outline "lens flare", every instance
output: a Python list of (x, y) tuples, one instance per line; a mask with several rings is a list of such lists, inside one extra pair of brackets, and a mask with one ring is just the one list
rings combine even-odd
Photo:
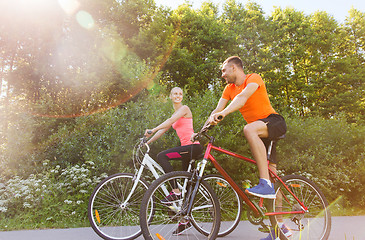
[(72, 14), (79, 8), (80, 4), (78, 1), (74, 0), (58, 0), (58, 2), (61, 7), (66, 13), (70, 15)]
[(93, 18), (88, 12), (81, 10), (83, 11), (79, 11), (76, 15), (77, 22), (83, 27), (87, 29), (89, 29), (93, 28), (95, 23)]
[[(104, 28), (94, 32), (89, 32), (92, 34), (101, 34), (103, 41), (101, 41), (95, 53), (95, 58), (100, 58), (107, 59), (111, 68), (118, 73), (121, 78), (125, 80), (124, 85), (128, 86), (123, 93), (118, 95), (113, 101), (104, 104), (100, 102), (97, 107), (85, 108), (81, 107), (79, 112), (76, 112), (68, 114), (60, 114), (54, 113), (59, 111), (55, 110), (53, 114), (43, 114), (39, 112), (33, 112), (31, 114), (39, 117), (56, 118), (72, 118), (86, 116), (106, 111), (114, 108), (126, 102), (144, 89), (151, 89), (154, 85), (154, 80), (158, 75), (169, 58), (177, 41), (178, 33), (180, 29), (181, 19), (171, 36), (170, 44), (167, 47), (166, 52), (161, 56), (160, 61), (153, 66), (148, 66), (144, 60), (140, 58), (125, 45), (123, 40), (115, 30)], [(85, 11), (79, 11), (76, 15), (77, 22), (86, 29), (91, 31), (91, 29), (96, 25), (91, 15)], [(70, 49), (63, 49), (62, 51), (78, 51), (71, 46)], [(66, 58), (62, 58), (64, 63), (67, 64)], [(82, 85), (83, 89), (87, 89), (87, 86)], [(78, 98), (78, 102), (83, 102), (82, 99)], [(73, 52), (73, 55), (78, 56), (78, 54)], [(72, 85), (80, 87), (76, 83)], [(60, 54), (61, 57), (66, 55), (64, 54)], [(99, 92), (104, 92), (101, 88)], [(97, 87), (98, 86), (93, 86), (89, 88)], [(86, 80), (83, 84), (87, 83)], [(107, 71), (105, 74), (109, 74)]]

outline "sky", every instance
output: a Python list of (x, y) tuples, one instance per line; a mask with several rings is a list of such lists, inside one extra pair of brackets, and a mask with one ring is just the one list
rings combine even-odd
[[(266, 15), (270, 15), (274, 8), (274, 6), (284, 8), (288, 7), (292, 7), (296, 10), (301, 11), (308, 15), (313, 13), (317, 11), (324, 11), (333, 16), (338, 22), (343, 23), (345, 19), (348, 15), (348, 11), (353, 7), (361, 12), (365, 12), (365, 0), (255, 0), (254, 2), (258, 3), (262, 8)], [(186, 0), (155, 0), (156, 4), (170, 7), (174, 9), (178, 6), (186, 2)], [(188, 2), (192, 4), (193, 8), (200, 8), (202, 2), (204, 2), (207, 0), (189, 0)], [(221, 6), (225, 3), (226, 0), (209, 0), (212, 2)], [(249, 0), (236, 0), (236, 2), (246, 4)]]

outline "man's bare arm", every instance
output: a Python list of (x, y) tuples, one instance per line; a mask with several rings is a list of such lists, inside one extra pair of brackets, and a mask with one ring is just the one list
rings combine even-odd
[(211, 115), (210, 122), (212, 124), (216, 124), (229, 114), (238, 110), (244, 106), (248, 99), (258, 88), (260, 86), (256, 83), (249, 83), (242, 91), (242, 92), (237, 95), (233, 100), (224, 110), (215, 112)]

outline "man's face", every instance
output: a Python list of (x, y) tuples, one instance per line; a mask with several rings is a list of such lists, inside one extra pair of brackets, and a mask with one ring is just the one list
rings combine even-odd
[(235, 83), (236, 78), (234, 70), (233, 64), (225, 63), (222, 67), (221, 72), (222, 70), (222, 78), (224, 78), (225, 79), (227, 84), (231, 83)]

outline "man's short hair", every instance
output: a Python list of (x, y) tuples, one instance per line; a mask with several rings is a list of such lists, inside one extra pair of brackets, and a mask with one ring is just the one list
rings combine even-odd
[(223, 65), (227, 63), (232, 64), (234, 64), (238, 66), (243, 69), (243, 64), (241, 58), (237, 56), (232, 56), (228, 58), (223, 62)]

